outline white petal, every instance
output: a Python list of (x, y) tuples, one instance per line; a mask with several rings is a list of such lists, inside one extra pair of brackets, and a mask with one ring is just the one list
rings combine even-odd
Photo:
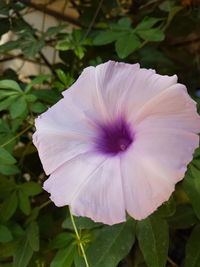
[(79, 190), (76, 194), (71, 204), (73, 214), (80, 216), (84, 216), (92, 218), (95, 222), (102, 222), (110, 225), (118, 223), (125, 221), (125, 210), (121, 179), (120, 164), (118, 157), (112, 157), (107, 159), (95, 170), (84, 184)]

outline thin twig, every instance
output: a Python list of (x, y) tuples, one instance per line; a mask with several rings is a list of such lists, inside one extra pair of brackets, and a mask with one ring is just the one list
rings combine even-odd
[(170, 264), (174, 267), (179, 267), (168, 255), (168, 258), (167, 259)]
[(30, 125), (28, 126), (20, 132), (15, 136), (7, 141), (1, 145), (0, 146), (0, 147), (4, 147), (15, 140), (16, 139), (22, 135), (31, 128), (34, 126), (32, 125)]
[(62, 14), (56, 11), (46, 7), (45, 5), (33, 3), (33, 2), (25, 0), (17, 0), (20, 2), (24, 4), (37, 10), (45, 13), (58, 19), (62, 19), (62, 20), (70, 23), (80, 27), (84, 27), (83, 26), (79, 21), (68, 15), (64, 14)]
[(94, 14), (94, 15), (91, 21), (85, 34), (83, 38), (84, 41), (86, 39), (94, 24), (98, 14), (100, 10), (104, 0), (100, 0), (100, 1), (95, 13)]

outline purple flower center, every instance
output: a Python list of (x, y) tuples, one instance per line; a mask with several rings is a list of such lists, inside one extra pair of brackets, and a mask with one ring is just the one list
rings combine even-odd
[(106, 125), (100, 125), (99, 128), (99, 135), (96, 140), (96, 147), (98, 151), (102, 153), (107, 154), (115, 155), (121, 152), (124, 152), (130, 145), (133, 141), (133, 135), (131, 132), (130, 128), (124, 119), (120, 119), (120, 120), (114, 122)]

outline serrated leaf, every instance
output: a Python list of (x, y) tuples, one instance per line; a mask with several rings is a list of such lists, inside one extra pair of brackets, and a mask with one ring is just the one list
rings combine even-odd
[(2, 147), (0, 147), (0, 163), (3, 164), (9, 164), (13, 165), (12, 164), (16, 163), (16, 159), (5, 149)]
[[(96, 236), (93, 241), (88, 246), (86, 252), (88, 260), (90, 265), (94, 267), (100, 267), (104, 266), (109, 267), (116, 267), (119, 262), (127, 255), (135, 241), (135, 221), (129, 220), (124, 223), (118, 224), (111, 226), (106, 226), (100, 229), (95, 230)], [(83, 260), (79, 262), (80, 267), (85, 267)]]
[(34, 250), (32, 251), (38, 251), (39, 249), (39, 230), (37, 222), (33, 221), (32, 221), (28, 227), (26, 233), (27, 231), (27, 239), (31, 248)]
[(72, 244), (66, 248), (59, 250), (53, 260), (50, 265), (50, 267), (71, 267), (73, 262), (74, 255), (76, 250), (76, 248), (74, 244)]
[(122, 36), (117, 40), (115, 44), (116, 50), (117, 53), (120, 58), (125, 58), (133, 52), (140, 47), (140, 41), (137, 36), (133, 33), (129, 33), (127, 34)]
[(22, 90), (18, 84), (18, 83), (12, 80), (1, 80), (0, 83), (0, 88), (5, 89), (11, 89), (16, 91), (22, 93)]
[(6, 199), (5, 199), (0, 209), (0, 216), (3, 221), (6, 221), (10, 219), (15, 212), (18, 204), (18, 200), (17, 197), (16, 192), (14, 192)]
[(24, 214), (29, 215), (30, 213), (31, 208), (30, 203), (30, 201), (28, 195), (24, 193), (25, 192), (20, 189), (18, 192), (19, 202), (19, 206), (21, 210)]
[(27, 194), (29, 196), (33, 196), (37, 195), (42, 192), (42, 188), (40, 184), (36, 183), (37, 182), (29, 181), (31, 182), (27, 182), (20, 185), (21, 190), (23, 190), (25, 194)]
[(147, 219), (140, 221), (137, 222), (137, 236), (139, 243), (140, 248), (142, 252), (146, 263), (147, 263), (148, 267), (165, 267), (166, 265), (168, 252), (169, 242), (168, 226), (165, 220), (157, 216), (153, 215), (152, 215), (147, 218)]
[(13, 238), (11, 233), (9, 229), (4, 225), (0, 225), (0, 242), (4, 243), (7, 242), (11, 241)]
[(190, 236), (186, 246), (186, 255), (184, 267), (199, 267), (200, 259), (200, 248), (199, 244), (200, 236), (200, 225), (197, 225), (193, 230), (191, 236)]
[(33, 250), (30, 245), (28, 240), (25, 237), (19, 244), (16, 251), (14, 256), (13, 267), (26, 267), (30, 261), (33, 254)]
[(27, 107), (27, 103), (24, 96), (23, 96), (19, 98), (10, 106), (10, 110), (11, 116), (13, 119), (18, 117), (24, 113), (26, 111)]

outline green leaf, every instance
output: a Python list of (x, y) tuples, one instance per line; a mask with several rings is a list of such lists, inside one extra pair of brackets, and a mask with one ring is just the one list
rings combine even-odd
[(167, 22), (165, 28), (167, 28), (169, 26), (176, 14), (184, 8), (184, 6), (176, 6), (172, 8), (168, 15)]
[(1, 80), (0, 83), (0, 88), (5, 89), (3, 88), (8, 89), (12, 89), (18, 92), (22, 93), (22, 90), (18, 84), (18, 83), (12, 80)]
[(160, 41), (164, 40), (165, 36), (163, 31), (161, 29), (157, 28), (153, 28), (153, 29), (138, 31), (137, 32), (137, 33), (140, 37), (146, 41)]
[(23, 96), (19, 98), (11, 105), (10, 109), (11, 117), (14, 119), (18, 117), (24, 113), (26, 111), (27, 107), (27, 103), (24, 96)]
[(36, 101), (37, 99), (37, 97), (35, 95), (31, 94), (27, 94), (25, 95), (24, 96), (25, 100), (32, 103)]
[[(87, 257), (91, 267), (100, 267), (104, 266), (109, 267), (116, 267), (119, 262), (126, 256), (131, 249), (135, 241), (135, 222), (131, 219), (124, 223), (118, 224), (111, 226), (106, 226), (100, 229), (95, 230), (96, 236), (93, 242), (90, 243), (86, 251)], [(80, 267), (85, 267), (83, 260), (79, 263)]]
[(174, 199), (173, 198), (172, 196), (168, 201), (162, 204), (155, 213), (159, 216), (164, 217), (168, 217), (173, 215), (176, 211), (176, 204)]
[(12, 104), (18, 97), (18, 95), (13, 95), (9, 97), (0, 102), (0, 111), (4, 110), (9, 108)]
[(85, 53), (85, 48), (81, 46), (77, 46), (79, 47), (76, 47), (74, 51), (76, 56), (80, 59), (82, 59), (84, 57)]
[(32, 251), (38, 251), (39, 249), (39, 230), (37, 222), (33, 221), (32, 221), (27, 229), (27, 239), (31, 248), (34, 250)]
[(11, 241), (13, 239), (12, 235), (10, 231), (6, 226), (2, 225), (0, 225), (0, 242), (4, 242), (3, 243)]
[(39, 52), (40, 52), (45, 45), (45, 41), (43, 39), (39, 40), (37, 40), (31, 36), (32, 37), (27, 36), (27, 38), (21, 40), (21, 45), (20, 47), (23, 53), (26, 57), (33, 57)]
[(60, 26), (49, 27), (45, 33), (44, 32), (45, 37), (55, 36), (56, 35), (61, 32), (61, 31), (67, 27), (67, 25), (58, 25)]
[(40, 102), (35, 102), (37, 103), (33, 103), (31, 107), (31, 111), (35, 113), (41, 113), (45, 111), (46, 111), (47, 108), (45, 104), (44, 106), (44, 104)]
[[(89, 218), (85, 217), (79, 217), (75, 216), (74, 219), (76, 224), (79, 229), (93, 229), (101, 226), (104, 224), (98, 223), (97, 223), (93, 221)], [(72, 230), (74, 229), (70, 218), (69, 217), (63, 222), (62, 226), (64, 229), (68, 229)]]
[(200, 204), (199, 206), (200, 200), (200, 170), (198, 170), (195, 166), (191, 165), (188, 169), (187, 173), (182, 185), (186, 193), (191, 201), (192, 205), (197, 216), (200, 220)]
[(38, 89), (40, 90), (35, 90), (31, 93), (34, 94), (39, 100), (43, 100), (46, 103), (54, 104), (55, 103), (61, 98), (61, 96), (56, 90), (42, 89)]
[(26, 267), (29, 263), (33, 254), (33, 250), (30, 245), (28, 240), (25, 237), (19, 244), (16, 251), (14, 256), (13, 267)]
[(19, 173), (19, 171), (18, 167), (14, 165), (4, 164), (0, 164), (0, 173), (4, 174), (5, 175), (13, 175)]
[(63, 70), (59, 69), (57, 69), (56, 72), (58, 77), (63, 84), (65, 84), (69, 81), (66, 80), (68, 80), (66, 75)]
[(49, 249), (59, 249), (67, 246), (74, 241), (74, 237), (73, 234), (72, 234), (68, 232), (64, 232), (59, 234), (50, 242), (49, 247)]
[(171, 228), (178, 229), (185, 229), (189, 228), (194, 225), (194, 224), (198, 222), (198, 220), (191, 205), (187, 204), (182, 204), (177, 207), (176, 212), (172, 217), (167, 218), (167, 220)]
[(93, 43), (93, 44), (98, 46), (99, 45), (105, 45), (111, 43), (115, 41), (120, 37), (121, 33), (115, 32), (111, 30), (106, 30), (108, 31), (102, 31), (94, 38)]
[(0, 211), (0, 215), (3, 221), (6, 221), (10, 219), (15, 212), (18, 204), (18, 201), (16, 193), (17, 192), (13, 192), (7, 199), (5, 199), (1, 207)]
[(0, 147), (0, 163), (3, 164), (9, 164), (13, 165), (12, 164), (16, 163), (16, 159), (5, 149), (2, 147)]
[(19, 206), (21, 210), (24, 214), (29, 215), (31, 210), (31, 208), (29, 198), (27, 194), (25, 192), (20, 189), (18, 192), (19, 202)]
[(159, 6), (160, 10), (162, 10), (166, 12), (170, 12), (173, 7), (174, 7), (175, 3), (174, 1), (168, 0), (167, 1), (163, 1)]
[(20, 41), (19, 40), (15, 40), (13, 41), (9, 41), (1, 45), (0, 46), (0, 53), (6, 53), (14, 49), (15, 49), (19, 48), (20, 44)]
[(146, 17), (136, 26), (135, 30), (136, 32), (140, 31), (147, 30), (151, 29), (156, 23), (162, 20), (161, 18), (147, 17)]
[(120, 37), (116, 42), (115, 47), (116, 47), (116, 51), (119, 57), (121, 58), (125, 58), (133, 52), (140, 47), (140, 42), (137, 36), (133, 33), (129, 33), (125, 35)]
[(50, 267), (71, 267), (73, 262), (74, 255), (76, 250), (76, 248), (74, 244), (72, 244), (66, 248), (59, 250), (56, 255), (52, 262), (51, 261)]
[(34, 85), (39, 85), (44, 83), (44, 81), (45, 81), (50, 78), (51, 78), (52, 75), (51, 74), (47, 74), (45, 75), (40, 75), (35, 78), (26, 86), (25, 90), (26, 94)]
[(9, 90), (5, 90), (1, 89), (0, 92), (0, 100), (1, 100), (7, 97), (14, 96), (14, 95), (16, 96), (19, 94), (17, 92), (12, 90), (13, 91)]
[(168, 228), (167, 224), (165, 220), (157, 216), (153, 215), (152, 215), (147, 218), (147, 219), (140, 221), (138, 221), (137, 226), (137, 236), (139, 243), (140, 248), (142, 252), (146, 263), (147, 263), (148, 267), (165, 267), (167, 259), (169, 242)]
[(200, 225), (197, 225), (193, 230), (191, 236), (190, 236), (186, 246), (186, 255), (184, 267), (199, 267), (200, 259), (200, 248), (199, 244), (200, 238)]
[(9, 31), (10, 27), (10, 23), (8, 19), (6, 18), (1, 18), (0, 21), (0, 26), (1, 24), (0, 31), (0, 36)]
[(71, 43), (67, 41), (59, 41), (61, 42), (57, 43), (56, 48), (58, 50), (65, 51), (71, 49)]
[(33, 196), (37, 195), (42, 192), (42, 188), (40, 184), (36, 183), (37, 182), (29, 181), (31, 182), (27, 182), (20, 185), (20, 187), (24, 192), (25, 194), (29, 196)]

